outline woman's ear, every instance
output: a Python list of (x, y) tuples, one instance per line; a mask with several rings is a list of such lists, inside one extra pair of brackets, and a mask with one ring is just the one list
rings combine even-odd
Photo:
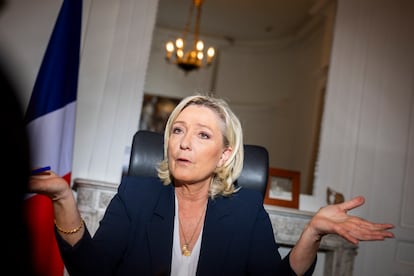
[(226, 147), (228, 148), (225, 148), (221, 155), (219, 162), (218, 161), (217, 167), (220, 167), (224, 165), (229, 158), (232, 152), (232, 148), (230, 147)]

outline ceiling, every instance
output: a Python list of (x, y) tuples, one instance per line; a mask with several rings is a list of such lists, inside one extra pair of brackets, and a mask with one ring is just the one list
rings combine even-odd
[[(321, 0), (204, 0), (202, 7), (202, 13), (200, 27), (200, 33), (203, 35), (215, 36), (235, 41), (248, 41), (255, 40), (280, 39), (298, 31), (311, 18), (312, 12), (317, 5), (327, 1)], [(159, 0), (157, 23), (158, 27), (170, 29), (183, 30), (185, 26), (190, 6), (193, 0)], [(194, 12), (191, 26), (194, 26), (195, 16)]]

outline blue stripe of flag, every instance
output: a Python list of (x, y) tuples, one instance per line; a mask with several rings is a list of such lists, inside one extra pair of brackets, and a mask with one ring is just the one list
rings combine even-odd
[(80, 43), (82, 4), (82, 0), (64, 0), (57, 20), (42, 62), (33, 90), (25, 117), (26, 124), (39, 117), (63, 107), (69, 103), (76, 101), (77, 93)]

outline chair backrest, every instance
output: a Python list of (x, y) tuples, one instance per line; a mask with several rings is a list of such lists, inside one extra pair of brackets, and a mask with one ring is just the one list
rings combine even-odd
[[(159, 133), (145, 130), (139, 130), (134, 134), (132, 145), (129, 166), (127, 175), (134, 176), (157, 176), (156, 166), (163, 158), (163, 135)], [(259, 191), (264, 197), (268, 180), (269, 162), (268, 152), (266, 148), (256, 145), (244, 145), (244, 164), (241, 174), (235, 184), (242, 187)]]

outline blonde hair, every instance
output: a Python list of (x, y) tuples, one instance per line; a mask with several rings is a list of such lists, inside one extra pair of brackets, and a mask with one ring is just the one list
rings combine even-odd
[(235, 180), (239, 177), (243, 166), (243, 162), (244, 154), (242, 130), (241, 124), (238, 118), (232, 111), (227, 103), (223, 99), (215, 98), (214, 96), (198, 95), (193, 95), (185, 98), (178, 104), (172, 112), (166, 124), (164, 135), (164, 160), (161, 161), (157, 169), (159, 177), (166, 186), (172, 182), (172, 176), (169, 170), (168, 163), (168, 143), (172, 125), (182, 110), (191, 105), (196, 105), (206, 107), (216, 112), (222, 122), (222, 131), (224, 146), (233, 148), (231, 155), (223, 166), (216, 168), (209, 190), (209, 195), (212, 199), (219, 195), (225, 196), (229, 196), (238, 190), (234, 185)]

